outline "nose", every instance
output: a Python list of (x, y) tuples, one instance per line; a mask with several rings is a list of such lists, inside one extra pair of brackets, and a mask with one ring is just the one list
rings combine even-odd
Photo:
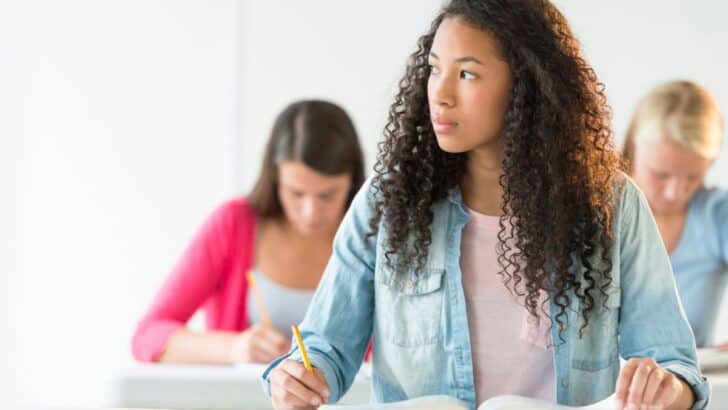
[(664, 199), (670, 202), (674, 202), (680, 200), (685, 194), (687, 190), (687, 182), (682, 181), (678, 178), (672, 178), (665, 183), (663, 191), (663, 195)]
[(429, 80), (430, 84), (430, 100), (433, 105), (445, 107), (451, 107), (455, 104), (454, 87), (450, 78), (443, 73), (436, 76), (431, 76)]
[(301, 215), (302, 219), (306, 224), (310, 224), (316, 220), (318, 212), (318, 206), (317, 202), (315, 198), (308, 197), (303, 200), (301, 206)]

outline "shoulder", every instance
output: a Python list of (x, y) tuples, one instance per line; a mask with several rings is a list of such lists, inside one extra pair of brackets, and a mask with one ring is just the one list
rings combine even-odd
[(659, 236), (651, 209), (646, 198), (632, 178), (621, 172), (616, 181), (617, 186), (614, 190), (613, 223), (613, 228), (614, 232), (618, 232), (620, 237), (627, 235), (636, 235), (644, 238), (644, 235), (648, 235), (650, 240), (656, 239), (653, 236)]
[(362, 214), (370, 215), (373, 211), (376, 202), (381, 199), (381, 195), (375, 183), (373, 177), (369, 177), (362, 185), (349, 206), (349, 213)]
[(620, 171), (614, 182), (614, 189), (615, 207), (619, 216), (625, 215), (630, 216), (640, 208), (647, 206), (646, 198), (633, 179), (626, 174)]
[(703, 216), (711, 222), (719, 222), (728, 216), (728, 189), (724, 188), (712, 187), (713, 188), (702, 187), (694, 195), (691, 205), (692, 210)]
[(690, 205), (690, 215), (688, 220), (692, 227), (694, 232), (700, 232), (706, 243), (713, 244), (715, 251), (719, 254), (723, 255), (724, 260), (728, 261), (728, 189), (712, 187), (714, 188), (701, 188), (694, 196)]
[(234, 197), (221, 202), (212, 212), (208, 217), (206, 223), (208, 229), (224, 235), (231, 235), (239, 231), (240, 226), (254, 226), (257, 219), (256, 213), (246, 197)]
[(255, 211), (246, 197), (233, 197), (221, 203), (214, 212), (221, 217), (239, 219), (248, 219), (257, 217)]

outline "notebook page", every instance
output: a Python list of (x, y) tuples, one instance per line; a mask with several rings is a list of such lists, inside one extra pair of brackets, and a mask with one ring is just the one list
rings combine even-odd
[(487, 400), (478, 407), (478, 410), (614, 410), (616, 407), (613, 395), (597, 403), (587, 406), (576, 407), (560, 405), (520, 396), (498, 396)]
[(326, 405), (319, 407), (319, 410), (467, 410), (468, 406), (460, 400), (444, 395), (434, 395), (430, 396), (425, 396), (403, 401), (388, 403), (353, 405)]

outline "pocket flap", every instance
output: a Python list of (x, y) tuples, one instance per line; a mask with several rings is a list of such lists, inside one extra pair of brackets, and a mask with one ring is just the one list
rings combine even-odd
[(391, 272), (384, 279), (384, 284), (396, 292), (408, 295), (425, 295), (439, 290), (442, 286), (444, 270), (420, 270), (417, 274), (413, 271), (403, 272), (399, 273)]

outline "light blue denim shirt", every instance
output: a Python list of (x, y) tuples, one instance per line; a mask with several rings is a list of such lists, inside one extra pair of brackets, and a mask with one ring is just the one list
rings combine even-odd
[[(384, 263), (383, 244), (386, 233), (381, 225), (377, 236), (366, 239), (372, 208), (372, 191), (368, 182), (354, 200), (335, 237), (333, 254), (300, 329), (312, 363), (325, 374), (330, 390), (330, 402), (336, 402), (349, 388), (359, 368), (371, 336), (373, 341), (372, 394), (374, 402), (391, 402), (425, 395), (446, 394), (468, 403), (473, 410), (476, 406), (469, 329), (459, 261), (462, 229), (470, 218), (464, 209), (459, 189), (453, 189), (448, 197), (433, 205), (432, 241), (425, 268), (415, 275), (413, 269), (400, 276)], [(698, 369), (694, 338), (677, 295), (669, 260), (652, 215), (643, 196), (631, 181), (627, 180), (620, 192), (614, 215), (613, 282), (604, 308), (594, 311), (581, 339), (577, 332), (584, 321), (579, 317), (579, 300), (573, 297), (561, 343), (557, 325), (552, 330), (554, 368), (556, 375), (556, 396), (559, 404), (584, 405), (598, 401), (613, 393), (620, 368), (619, 357), (652, 357), (662, 366), (685, 380), (692, 388), (697, 399), (694, 409), (706, 408), (710, 388)], [(273, 362), (263, 375), (264, 391), (270, 392), (269, 372), (285, 358), (300, 360), (300, 352), (294, 348), (289, 354)], [(551, 315), (558, 310), (551, 302)]]
[(714, 340), (714, 331), (722, 299), (724, 295), (728, 278), (728, 189), (704, 188), (696, 192), (690, 202), (682, 234), (678, 244), (670, 256), (678, 290), (690, 324), (695, 335), (697, 347), (701, 347), (725, 340)]

